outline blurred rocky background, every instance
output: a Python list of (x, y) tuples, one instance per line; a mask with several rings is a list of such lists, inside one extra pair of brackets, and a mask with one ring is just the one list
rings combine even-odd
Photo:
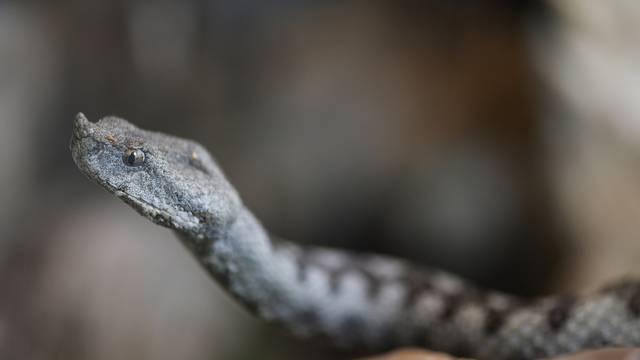
[(397, 255), (459, 273), (480, 284), (531, 297), (560, 289), (582, 291), (622, 274), (638, 272), (640, 203), (638, 159), (640, 128), (639, 49), (636, 38), (640, 8), (634, 1), (585, 2), (577, 0), (548, 1), (317, 1), (109, 0), (1, 0), (0, 5), (0, 356), (4, 359), (327, 359), (343, 356), (319, 345), (302, 344), (252, 318), (205, 275), (169, 231), (151, 224), (83, 177), (74, 167), (67, 146), (72, 118), (80, 110), (93, 120), (105, 115), (120, 115), (143, 127), (196, 139), (210, 149), (252, 209), (274, 233), (297, 241)]

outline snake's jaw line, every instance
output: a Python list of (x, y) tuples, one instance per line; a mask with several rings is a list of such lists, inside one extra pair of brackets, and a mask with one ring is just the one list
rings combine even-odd
[(120, 118), (106, 117), (93, 124), (80, 112), (74, 120), (70, 147), (74, 161), (82, 173), (122, 200), (151, 221), (174, 230), (207, 271), (238, 300), (263, 319), (276, 322), (297, 335), (329, 337), (335, 345), (382, 350), (401, 345), (421, 346), (458, 355), (497, 360), (545, 358), (582, 349), (606, 346), (640, 346), (640, 282), (628, 282), (584, 298), (549, 297), (537, 302), (525, 303), (509, 296), (479, 289), (450, 274), (413, 265), (399, 259), (303, 246), (270, 237), (262, 225), (242, 203), (239, 196), (207, 151), (196, 142), (164, 134), (143, 130)]
[(153, 222), (159, 225), (184, 233), (206, 232), (207, 230), (199, 223), (198, 218), (187, 212), (174, 212), (170, 209), (161, 209), (144, 201), (128, 195), (124, 192), (116, 190), (115, 195), (133, 208), (139, 213)]

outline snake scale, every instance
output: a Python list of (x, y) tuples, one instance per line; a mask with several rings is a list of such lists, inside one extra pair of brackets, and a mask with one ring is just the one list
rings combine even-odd
[(160, 133), (143, 130), (118, 117), (106, 117), (94, 123), (79, 113), (74, 122), (70, 146), (73, 158), (81, 172), (155, 223), (172, 229), (210, 275), (234, 297), (260, 318), (283, 327), (299, 337), (322, 338), (339, 347), (377, 351), (399, 346), (415, 346), (483, 359), (533, 359), (607, 346), (640, 346), (640, 281), (624, 280), (583, 297), (558, 295), (530, 300), (521, 300), (502, 293), (480, 289), (451, 274), (411, 264), (400, 259), (317, 247), (304, 247), (271, 236), (243, 203), (238, 194), (207, 151), (196, 142)]

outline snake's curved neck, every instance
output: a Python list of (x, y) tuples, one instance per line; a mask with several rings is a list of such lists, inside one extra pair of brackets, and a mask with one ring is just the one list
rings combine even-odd
[(397, 259), (315, 247), (302, 247), (286, 241), (272, 238), (249, 210), (242, 207), (236, 219), (226, 230), (211, 238), (199, 239), (181, 236), (186, 245), (191, 248), (203, 266), (239, 300), (264, 319), (282, 326), (301, 337), (320, 336), (343, 348), (381, 350), (399, 346), (416, 346), (482, 359), (527, 359), (547, 357), (602, 346), (630, 346), (640, 344), (640, 285), (636, 282), (623, 283), (585, 298), (555, 296), (526, 303), (500, 293), (482, 291), (445, 272), (420, 268)]
[[(477, 347), (498, 323), (498, 316), (510, 311), (515, 303), (512, 299), (500, 294), (483, 294), (451, 275), (439, 271), (419, 270), (400, 260), (375, 255), (356, 255), (343, 251), (314, 247), (304, 247), (279, 239), (273, 239), (249, 210), (242, 206), (235, 220), (226, 231), (209, 232), (219, 234), (214, 237), (200, 239), (179, 234), (186, 246), (191, 249), (203, 266), (239, 300), (255, 312), (260, 317), (283, 326), (299, 336), (316, 336), (329, 337), (333, 343), (349, 348), (382, 349), (403, 344), (420, 345), (441, 350), (460, 352)], [(438, 337), (437, 327), (456, 329), (458, 336), (448, 339)], [(491, 310), (496, 317), (494, 323), (486, 322), (486, 316)], [(467, 312), (457, 313), (464, 305), (468, 307)], [(444, 321), (450, 321), (450, 325), (438, 325)], [(466, 333), (456, 328), (466, 326)]]

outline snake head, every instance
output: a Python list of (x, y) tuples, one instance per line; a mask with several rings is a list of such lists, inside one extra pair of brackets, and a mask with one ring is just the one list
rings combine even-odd
[(210, 155), (200, 144), (189, 140), (141, 129), (121, 118), (106, 117), (93, 124), (81, 113), (75, 117), (70, 145), (73, 159), (82, 173), (131, 206), (140, 213), (154, 222), (194, 237), (202, 238), (222, 229), (234, 219), (241, 204), (239, 197)]

